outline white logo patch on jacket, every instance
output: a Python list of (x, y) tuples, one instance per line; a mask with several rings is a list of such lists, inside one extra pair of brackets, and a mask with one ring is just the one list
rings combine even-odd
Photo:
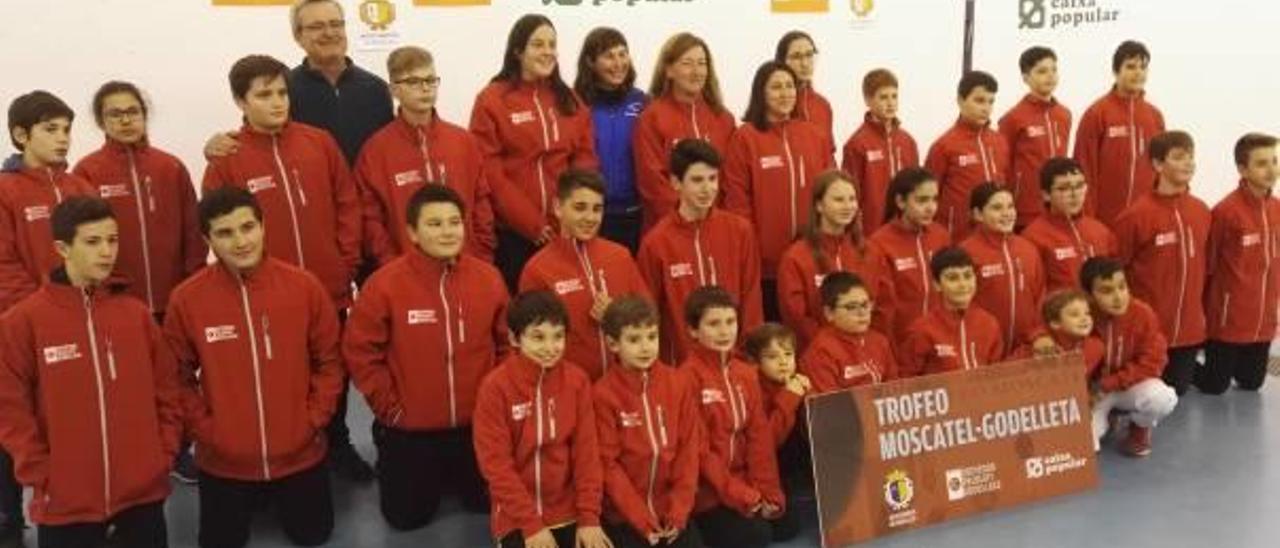
[(583, 290), (584, 288), (581, 278), (573, 278), (571, 279), (562, 280), (554, 282), (554, 289), (557, 295), (561, 296), (566, 294)]
[(935, 344), (935, 353), (940, 357), (957, 357), (958, 355), (953, 345), (947, 344)]
[(1107, 138), (1113, 138), (1128, 137), (1129, 133), (1129, 126), (1121, 125), (1119, 126), (1108, 126), (1107, 131)]
[(533, 401), (518, 403), (511, 407), (512, 421), (522, 421), (532, 415), (533, 411)]
[(1043, 137), (1047, 135), (1047, 131), (1045, 127), (1041, 125), (1031, 125), (1027, 127), (1027, 136), (1033, 138), (1039, 137)]
[(718, 403), (727, 401), (722, 390), (713, 388), (704, 388), (701, 392), (701, 400), (703, 405)]
[(1178, 236), (1176, 231), (1166, 232), (1157, 234), (1155, 238), (1155, 246), (1160, 247), (1176, 243), (1178, 240)]
[(691, 263), (677, 263), (669, 266), (669, 276), (673, 279), (689, 276), (693, 276), (694, 272)]
[(979, 163), (979, 159), (977, 154), (963, 154), (959, 156), (958, 155), (957, 160), (959, 167), (966, 167), (971, 165), (975, 165)]
[(276, 184), (273, 176), (266, 176), (250, 179), (246, 182), (246, 186), (250, 193), (257, 193), (261, 191), (276, 188)]
[(1249, 234), (1244, 234), (1242, 237), (1242, 241), (1241, 243), (1242, 247), (1248, 247), (1260, 244), (1262, 243), (1262, 237), (1261, 233), (1251, 233)]
[(24, 208), (24, 216), (27, 222), (32, 222), (41, 219), (49, 218), (50, 214), (50, 207), (43, 205), (39, 205), (37, 206), (31, 206)]
[(393, 177), (396, 186), (399, 187), (422, 182), (423, 178), (421, 174), (418, 170), (403, 171), (405, 172), (396, 173)]
[(207, 343), (214, 343), (227, 340), (233, 340), (238, 338), (238, 334), (235, 325), (222, 325), (218, 326), (205, 327), (204, 332)]
[(983, 265), (981, 269), (981, 278), (987, 278), (997, 276), (1002, 276), (1006, 273), (1003, 264), (996, 263), (994, 264)]
[(870, 162), (874, 162), (883, 161), (885, 157), (885, 153), (883, 149), (871, 149), (866, 152), (866, 161), (870, 163)]
[(46, 347), (42, 349), (44, 360), (46, 365), (50, 365), (61, 362), (78, 359), (81, 357), (77, 343), (71, 343), (62, 345)]
[(535, 114), (531, 111), (520, 111), (518, 112), (514, 112), (510, 114), (510, 120), (513, 125), (518, 125), (535, 121)]
[(101, 198), (106, 199), (117, 197), (126, 197), (131, 195), (128, 185), (122, 184), (110, 184), (99, 187), (99, 193)]
[(431, 324), (438, 323), (436, 311), (433, 309), (416, 309), (416, 310), (407, 310), (407, 318), (406, 318), (408, 325)]
[(1060, 261), (1075, 258), (1078, 256), (1076, 248), (1072, 246), (1064, 247), (1054, 248), (1054, 253), (1055, 259)]
[(643, 422), (639, 412), (628, 412), (619, 410), (619, 421), (622, 428), (632, 428), (642, 426)]
[(895, 270), (900, 271), (912, 270), (917, 268), (917, 260), (913, 257), (896, 258), (894, 261)]
[(785, 167), (785, 163), (782, 157), (777, 155), (773, 155), (769, 156), (764, 156), (759, 159), (760, 169), (773, 169)]

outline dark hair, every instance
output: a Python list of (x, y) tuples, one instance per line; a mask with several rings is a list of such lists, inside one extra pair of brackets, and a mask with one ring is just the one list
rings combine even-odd
[(836, 307), (840, 297), (855, 288), (867, 289), (865, 282), (855, 273), (843, 271), (836, 271), (825, 276), (819, 288), (822, 303), (824, 307), (830, 309)]
[(1041, 308), (1042, 318), (1046, 325), (1055, 321), (1059, 321), (1062, 311), (1066, 306), (1073, 302), (1080, 301), (1088, 302), (1088, 295), (1083, 291), (1077, 288), (1069, 288), (1056, 291), (1047, 296), (1043, 302)]
[(242, 207), (247, 207), (252, 210), (256, 219), (260, 222), (263, 217), (261, 207), (253, 194), (247, 190), (237, 187), (226, 186), (204, 191), (197, 207), (201, 232), (205, 237), (209, 236), (212, 222), (218, 218), (225, 216)]
[[(814, 48), (815, 54), (817, 51), (816, 43), (810, 35), (806, 32), (798, 30), (793, 30), (784, 34), (779, 40), (776, 46), (774, 60), (785, 64), (791, 45), (795, 42), (802, 39), (808, 41)], [(797, 86), (801, 85), (797, 77)]]
[(1171, 130), (1159, 134), (1151, 138), (1148, 149), (1151, 161), (1162, 161), (1166, 160), (1169, 153), (1174, 149), (1182, 149), (1192, 153), (1195, 147), (1193, 139), (1187, 132), (1179, 130)]
[(947, 269), (958, 268), (972, 268), (974, 264), (970, 255), (961, 247), (952, 245), (942, 249), (933, 255), (929, 264), (931, 277), (936, 281), (940, 282), (943, 274)]
[(728, 308), (737, 311), (736, 304), (732, 295), (722, 287), (714, 285), (708, 285), (699, 287), (689, 294), (685, 301), (684, 312), (687, 326), (691, 329), (697, 329), (706, 311), (712, 308)]
[(1119, 45), (1114, 52), (1112, 62), (1113, 74), (1118, 73), (1123, 64), (1130, 59), (1138, 58), (1145, 63), (1149, 63), (1151, 56), (1149, 51), (1143, 43), (1132, 40), (1126, 40)]
[(8, 126), (11, 141), (18, 151), (23, 151), (24, 147), (13, 135), (14, 130), (20, 128), (29, 135), (33, 127), (39, 123), (60, 118), (67, 118), (69, 122), (74, 122), (74, 113), (68, 105), (56, 96), (44, 90), (35, 90), (14, 99), (10, 104), (8, 111)]
[[(802, 236), (807, 244), (820, 272), (831, 271), (831, 261), (822, 247), (821, 214), (818, 210), (818, 206), (832, 186), (839, 182), (848, 182), (855, 190), (855, 197), (858, 191), (857, 180), (847, 172), (837, 169), (830, 169), (815, 176), (808, 224), (803, 229)], [(846, 230), (845, 236), (861, 255), (865, 252), (865, 240), (862, 228), (862, 210), (861, 207)]]
[(1040, 181), (1041, 189), (1047, 193), (1051, 191), (1054, 182), (1059, 177), (1076, 173), (1083, 173), (1082, 168), (1078, 162), (1072, 158), (1068, 157), (1054, 157), (1047, 160), (1042, 167), (1040, 173)]
[(714, 65), (713, 57), (710, 49), (702, 39), (688, 32), (681, 32), (669, 38), (663, 45), (654, 66), (654, 70), (648, 91), (651, 97), (656, 99), (666, 94), (671, 86), (666, 74), (666, 69), (686, 53), (696, 47), (700, 47), (704, 50), (707, 60), (707, 79), (702, 92), (702, 98), (711, 109), (713, 113), (718, 114), (726, 110), (723, 101)]
[(600, 324), (604, 334), (608, 337), (618, 339), (626, 327), (636, 327), (657, 326), (659, 322), (659, 316), (656, 308), (648, 299), (639, 294), (631, 293), (613, 299), (604, 312)]
[(967, 99), (975, 89), (981, 87), (992, 93), (998, 92), (998, 84), (996, 79), (990, 74), (986, 72), (975, 70), (967, 73), (961, 78), (957, 87), (957, 92), (960, 99)]
[(605, 197), (605, 183), (601, 174), (594, 170), (575, 168), (569, 168), (562, 172), (558, 178), (557, 185), (557, 196), (560, 201), (567, 200), (576, 189), (587, 189)]
[(234, 63), (229, 71), (228, 80), (233, 97), (237, 99), (244, 99), (252, 86), (253, 80), (262, 77), (273, 80), (277, 77), (284, 79), (287, 88), (289, 68), (285, 64), (271, 56), (263, 55), (250, 55), (241, 58)]
[(518, 339), (528, 327), (543, 323), (563, 326), (568, 330), (569, 323), (567, 310), (561, 300), (552, 292), (548, 290), (537, 290), (518, 294), (512, 300), (507, 311), (507, 324), (510, 331)]
[[(753, 79), (748, 106), (742, 118), (743, 121), (750, 124), (760, 131), (765, 132), (771, 127), (767, 115), (766, 87), (770, 78), (777, 72), (782, 72), (790, 76), (794, 85), (798, 85), (799, 80), (794, 71), (784, 63), (776, 61), (765, 61), (757, 70)], [(794, 114), (794, 107), (793, 112), (789, 113), (789, 117)]]
[[(555, 28), (549, 18), (540, 14), (526, 14), (516, 21), (509, 32), (501, 70), (489, 81), (494, 82), (505, 82), (513, 86), (521, 84), (522, 72), (520, 54), (527, 46), (529, 41), (536, 30), (544, 26)], [(570, 116), (577, 112), (578, 100), (571, 89), (562, 79), (558, 61), (548, 80), (556, 99), (556, 109), (561, 115)]]
[(452, 203), (458, 208), (459, 213), (465, 217), (466, 213), (464, 202), (455, 190), (443, 184), (434, 182), (429, 182), (412, 194), (406, 207), (405, 216), (405, 223), (411, 228), (416, 228), (422, 210), (426, 205), (434, 203)]
[(796, 336), (792, 329), (780, 323), (772, 322), (767, 322), (760, 325), (748, 333), (743, 342), (743, 351), (750, 360), (757, 364), (761, 363), (764, 351), (775, 341), (794, 350), (796, 349)]
[(936, 177), (926, 169), (919, 167), (904, 168), (896, 174), (890, 182), (886, 198), (885, 218), (881, 222), (886, 223), (891, 222), (902, 213), (897, 204), (897, 197), (905, 200), (922, 185), (928, 182), (937, 182)]
[(94, 119), (99, 126), (103, 126), (103, 109), (105, 100), (108, 96), (120, 93), (127, 93), (133, 95), (139, 104), (144, 118), (148, 115), (148, 105), (139, 88), (133, 83), (113, 80), (105, 83), (98, 89), (93, 98), (92, 104)]
[(1019, 66), (1022, 74), (1029, 74), (1034, 67), (1040, 62), (1045, 59), (1050, 59), (1057, 60), (1056, 54), (1052, 49), (1042, 46), (1034, 46), (1025, 50), (1021, 55), (1019, 59)]
[(879, 90), (885, 87), (899, 87), (899, 83), (896, 77), (890, 70), (883, 68), (878, 68), (867, 72), (862, 81), (862, 91), (864, 98), (871, 97), (875, 95)]
[(1087, 292), (1092, 292), (1094, 283), (1100, 279), (1111, 279), (1115, 274), (1124, 272), (1124, 266), (1119, 260), (1108, 257), (1094, 257), (1086, 260), (1081, 267), (1079, 277), (1081, 288)]
[(1013, 194), (1010, 188), (995, 182), (987, 181), (978, 185), (971, 190), (970, 195), (969, 206), (970, 210), (980, 210), (986, 207), (994, 196), (1002, 192), (1006, 193)]
[(711, 144), (700, 139), (692, 138), (685, 138), (676, 143), (669, 156), (669, 172), (679, 180), (683, 179), (689, 168), (696, 163), (703, 163), (718, 170), (722, 163), (721, 156)]
[(594, 63), (597, 57), (618, 46), (630, 49), (622, 32), (612, 27), (596, 27), (587, 34), (579, 54), (577, 65), (577, 72), (573, 88), (585, 104), (592, 105), (598, 102), (615, 103), (622, 100), (634, 86), (637, 75), (633, 62), (629, 67), (627, 73), (618, 89), (608, 89), (598, 77), (594, 69)]
[(1247, 166), (1250, 156), (1254, 150), (1262, 148), (1276, 148), (1277, 144), (1277, 138), (1267, 134), (1252, 132), (1246, 134), (1237, 140), (1234, 149), (1234, 158), (1237, 165), (1242, 167)]
[(79, 195), (66, 198), (53, 209), (50, 222), (53, 238), (56, 241), (71, 245), (73, 242), (79, 226), (107, 219), (116, 219), (112, 209), (108, 202), (96, 196)]

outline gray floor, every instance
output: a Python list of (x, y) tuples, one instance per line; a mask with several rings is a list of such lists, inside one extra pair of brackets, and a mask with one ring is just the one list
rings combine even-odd
[[(981, 546), (985, 548), (1014, 547), (1205, 547), (1217, 545), (1234, 547), (1280, 547), (1280, 399), (1274, 377), (1260, 395), (1235, 391), (1224, 397), (1209, 397), (1193, 393), (1183, 400), (1174, 415), (1156, 430), (1153, 456), (1141, 461), (1126, 459), (1107, 447), (1102, 451), (1102, 486), (1097, 491), (892, 536), (870, 545), (877, 546)], [(443, 517), (426, 529), (404, 534), (391, 532), (381, 521), (374, 487), (335, 483), (339, 522), (329, 546), (370, 548), (490, 546), (486, 516), (469, 515), (447, 502)], [(174, 548), (195, 547), (196, 489), (179, 485), (167, 505)], [(367, 428), (370, 414), (358, 395), (353, 394), (351, 424), (358, 425), (357, 445), (364, 454), (373, 455)], [(267, 514), (258, 521), (251, 547), (289, 546)], [(816, 546), (816, 523), (810, 522), (801, 539), (784, 546)], [(29, 546), (36, 546), (31, 532)]]

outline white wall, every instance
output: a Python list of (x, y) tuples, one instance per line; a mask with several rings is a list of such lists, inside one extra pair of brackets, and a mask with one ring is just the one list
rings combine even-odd
[[(859, 124), (863, 109), (859, 88), (862, 73), (878, 65), (893, 68), (902, 82), (902, 116), (924, 148), (955, 119), (954, 89), (961, 61), (963, 0), (878, 0), (870, 21), (856, 19), (845, 0), (832, 0), (829, 14), (774, 14), (767, 0), (700, 0), (657, 2), (605, 0), (604, 5), (544, 6), (544, 0), (495, 0), (489, 8), (414, 8), (409, 0), (395, 0), (398, 11), (397, 29), (406, 41), (434, 51), (444, 83), (440, 108), (444, 117), (465, 126), (474, 95), (497, 69), (509, 25), (521, 14), (539, 10), (558, 24), (563, 74), (571, 80), (582, 37), (595, 25), (613, 25), (627, 34), (640, 75), (639, 82), (645, 88), (658, 47), (668, 35), (690, 29), (710, 42), (728, 105), (738, 115), (745, 105), (754, 68), (771, 55), (778, 36), (794, 27), (810, 31), (820, 47), (817, 86), (834, 104), (840, 142)], [(197, 178), (202, 171), (201, 144), (213, 132), (238, 126), (238, 116), (227, 89), (226, 72), (233, 60), (248, 53), (268, 53), (294, 66), (303, 55), (291, 38), (286, 7), (213, 7), (211, 0), (0, 0), (10, 17), (0, 38), (4, 53), (0, 68), (0, 103), (39, 86), (65, 98), (80, 115), (74, 132), (73, 161), (101, 144), (88, 106), (93, 92), (107, 78), (134, 80), (151, 95), (151, 141), (183, 157)], [(1280, 26), (1280, 5), (1246, 0), (1110, 0), (1095, 0), (1121, 10), (1120, 22), (1086, 29), (1018, 31), (1018, 0), (979, 0), (975, 66), (992, 71), (1002, 83), (996, 110), (1003, 111), (1023, 94), (1016, 61), (1023, 48), (1036, 42), (1056, 48), (1061, 58), (1062, 98), (1078, 116), (1110, 84), (1110, 55), (1115, 45), (1128, 36), (1144, 40), (1154, 52), (1149, 97), (1163, 109), (1170, 126), (1188, 129), (1197, 137), (1201, 170), (1197, 193), (1212, 202), (1235, 185), (1229, 150), (1237, 135), (1252, 128), (1280, 132), (1280, 73), (1275, 70), (1276, 48), (1268, 36)], [(355, 51), (356, 33), (362, 28), (353, 10), (356, 0), (345, 0), (353, 58), (362, 66), (382, 75), (385, 53)]]

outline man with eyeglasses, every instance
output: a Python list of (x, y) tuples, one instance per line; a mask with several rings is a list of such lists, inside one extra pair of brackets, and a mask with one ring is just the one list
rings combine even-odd
[(1078, 287), (1080, 269), (1088, 258), (1113, 256), (1119, 251), (1116, 236), (1105, 224), (1083, 212), (1088, 184), (1081, 166), (1074, 159), (1057, 156), (1046, 161), (1039, 173), (1042, 196), (1047, 205), (1045, 215), (1040, 216), (1023, 231), (1022, 236), (1033, 243), (1040, 252), (1046, 279), (1046, 295), (1058, 290)]

